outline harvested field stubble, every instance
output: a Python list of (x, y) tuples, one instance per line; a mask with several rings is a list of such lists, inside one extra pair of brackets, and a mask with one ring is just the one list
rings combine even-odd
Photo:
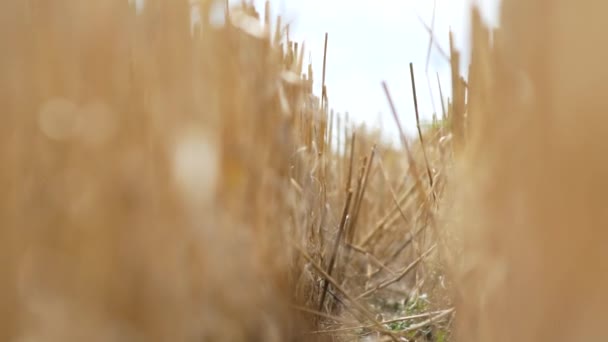
[(608, 5), (594, 1), (535, 1), (503, 0), (502, 5), (501, 28), (491, 33), (475, 12), (473, 24), (473, 60), (469, 75), (468, 136), (467, 148), (460, 161), (460, 174), (451, 184), (458, 196), (450, 217), (461, 220), (451, 227), (462, 228), (464, 245), (460, 267), (454, 268), (459, 274), (457, 303), (460, 341), (599, 341), (608, 338), (605, 310), (608, 300), (605, 290), (608, 284), (606, 237), (608, 222), (605, 195), (608, 189), (605, 175), (608, 170), (605, 134), (608, 130), (608, 102), (603, 94), (606, 90), (608, 49), (597, 42), (603, 39), (607, 27), (601, 17)]
[[(288, 41), (288, 27), (270, 20), (268, 3), (262, 15), (247, 3), (229, 8), (217, 1), (147, 0), (139, 11), (131, 1), (0, 0), (0, 108), (3, 114), (0, 135), (0, 341), (338, 341), (358, 339), (427, 341), (600, 340), (606, 336), (601, 309), (607, 305), (604, 241), (607, 218), (603, 211), (608, 160), (604, 157), (607, 103), (602, 98), (608, 53), (601, 45), (603, 4), (585, 0), (576, 5), (558, 0), (549, 7), (539, 0), (504, 0), (500, 30), (490, 31), (474, 10), (472, 62), (466, 82), (459, 72), (460, 53), (451, 45), (452, 93), (441, 119), (422, 130), (417, 106), (413, 108), (419, 128), (415, 137), (406, 137), (400, 124), (402, 108), (394, 108), (389, 85), (383, 87), (401, 135), (399, 149), (383, 143), (381, 133), (352, 123), (347, 116), (328, 110), (331, 88), (325, 84), (326, 65), (320, 75), (304, 62), (305, 44)], [(415, 66), (410, 64), (412, 92), (417, 105)], [(331, 42), (326, 34), (324, 62), (331, 56)], [(320, 99), (312, 94), (313, 84), (321, 86)], [(192, 26), (192, 10), (201, 20)]]
[[(0, 42), (4, 48), (0, 61), (0, 107), (3, 113), (0, 129), (0, 228), (0, 301), (0, 340), (98, 341), (268, 341), (333, 339), (332, 328), (349, 327), (358, 334), (377, 334), (394, 338), (401, 333), (382, 322), (384, 308), (371, 306), (383, 288), (394, 287), (416, 315), (427, 308), (416, 302), (426, 273), (420, 258), (409, 268), (402, 268), (432, 246), (425, 237), (430, 205), (419, 206), (418, 199), (428, 197), (428, 185), (414, 187), (400, 151), (377, 142), (380, 134), (355, 126), (344, 116), (327, 110), (327, 89), (318, 100), (312, 93), (312, 81), (324, 80), (303, 63), (304, 45), (285, 41), (285, 28), (246, 4), (225, 9), (225, 23), (220, 25), (216, 14), (223, 4), (202, 0), (196, 8), (202, 20), (192, 27), (190, 1), (147, 0), (139, 11), (133, 2), (118, 0), (99, 1), (0, 1)], [(432, 316), (424, 314), (401, 320), (413, 324)], [(411, 236), (407, 241), (390, 236)], [(422, 324), (429, 329), (441, 323)]]

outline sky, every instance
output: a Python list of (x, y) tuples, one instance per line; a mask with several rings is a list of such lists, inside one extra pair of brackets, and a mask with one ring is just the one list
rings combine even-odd
[[(271, 0), (272, 16), (281, 15), (284, 22), (291, 22), (290, 30), (291, 40), (305, 42), (305, 48), (310, 54), (315, 74), (314, 92), (320, 95), (325, 31), (329, 34), (327, 60), (326, 82), (330, 107), (341, 113), (347, 112), (354, 121), (380, 127), (391, 138), (399, 136), (381, 85), (382, 80), (387, 82), (405, 131), (412, 134), (416, 129), (416, 123), (408, 63), (413, 62), (420, 114), (423, 120), (430, 120), (434, 111), (441, 117), (441, 106), (437, 78), (438, 72), (444, 97), (451, 93), (451, 78), (449, 62), (433, 47), (426, 70), (429, 35), (419, 17), (430, 27), (435, 6), (435, 19), (434, 30), (437, 42), (443, 51), (449, 52), (449, 33), (450, 27), (454, 32), (456, 46), (466, 54), (469, 48), (468, 26), (471, 0)], [(484, 18), (493, 25), (497, 24), (498, 0), (477, 0)], [(264, 0), (256, 0), (256, 7), (263, 11)], [(462, 68), (468, 63), (465, 58)]]
[[(409, 62), (413, 63), (420, 116), (423, 121), (431, 121), (433, 112), (441, 117), (442, 110), (437, 79), (438, 74), (444, 98), (451, 96), (451, 73), (449, 63), (434, 45), (428, 55), (429, 34), (421, 20), (433, 29), (437, 44), (444, 52), (449, 53), (449, 30), (453, 30), (456, 47), (463, 52), (461, 72), (465, 72), (468, 64), (470, 7), (474, 4), (479, 5), (483, 17), (492, 25), (498, 25), (498, 0), (271, 0), (271, 18), (281, 15), (283, 23), (290, 23), (290, 39), (305, 44), (306, 56), (310, 56), (315, 76), (313, 90), (318, 96), (321, 92), (324, 41), (325, 33), (329, 34), (327, 55), (326, 84), (330, 108), (341, 114), (348, 112), (353, 121), (380, 128), (391, 141), (398, 141), (398, 131), (381, 85), (386, 80), (406, 134), (416, 132), (416, 122), (409, 69)], [(263, 13), (265, 0), (252, 0), (259, 12)], [(141, 6), (146, 0), (131, 0)], [(237, 5), (242, 0), (228, 0)], [(433, 12), (435, 17), (433, 26)]]

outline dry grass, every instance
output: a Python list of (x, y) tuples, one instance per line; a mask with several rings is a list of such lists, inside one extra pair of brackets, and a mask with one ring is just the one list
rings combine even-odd
[[(283, 26), (274, 28), (249, 5), (229, 9), (224, 26), (213, 26), (208, 17), (218, 4), (207, 0), (200, 4), (201, 24), (191, 29), (189, 1), (147, 0), (141, 14), (125, 0), (99, 2), (30, 0), (0, 2), (0, 41), (2, 45), (0, 107), (4, 112), (0, 135), (1, 234), (1, 341), (29, 340), (62, 341), (99, 340), (127, 341), (254, 340), (267, 341), (335, 339), (337, 335), (326, 330), (365, 325), (356, 334), (377, 332), (395, 339), (404, 334), (415, 335), (420, 328), (399, 331), (384, 321), (402, 313), (407, 326), (435, 316), (421, 312), (433, 309), (417, 299), (432, 282), (425, 261), (434, 242), (429, 231), (435, 205), (426, 177), (436, 185), (435, 194), (441, 193), (442, 175), (424, 164), (408, 167), (401, 152), (379, 143), (379, 134), (353, 126), (346, 117), (328, 111), (325, 86), (320, 101), (311, 94), (312, 70), (303, 63), (304, 48), (283, 39)], [(414, 308), (391, 312), (371, 304), (395, 298)], [(409, 161), (423, 160), (419, 149), (413, 149)], [(441, 152), (428, 148), (431, 161)], [(432, 321), (421, 325), (428, 330), (437, 324)]]
[[(387, 84), (383, 86), (402, 137), (400, 149), (383, 144), (380, 133), (352, 124), (347, 117), (327, 109), (326, 66), (319, 77), (303, 62), (304, 46), (286, 40), (285, 28), (246, 4), (225, 10), (225, 25), (215, 26), (209, 17), (224, 5), (210, 0), (199, 2), (200, 24), (190, 27), (190, 1), (148, 0), (141, 14), (126, 0), (87, 2), (76, 0), (0, 1), (0, 107), (4, 116), (0, 130), (0, 341), (286, 341), (407, 340), (414, 341), (600, 340), (605, 337), (601, 309), (606, 305), (603, 241), (603, 196), (607, 191), (602, 176), (608, 169), (604, 151), (603, 61), (600, 16), (605, 5), (584, 0), (580, 19), (569, 16), (575, 5), (559, 0), (549, 13), (540, 1), (504, 0), (501, 31), (491, 32), (474, 14), (472, 63), (467, 82), (459, 75), (459, 53), (451, 46), (453, 93), (441, 121), (406, 138)], [(323, 85), (320, 99), (312, 95), (312, 81)], [(415, 67), (410, 64), (417, 118)], [(457, 312), (456, 335), (451, 334)]]
[[(289, 159), (295, 151), (291, 124), (282, 107), (295, 106), (295, 87), (281, 81), (282, 56), (272, 49), (263, 29), (248, 34), (236, 28), (214, 29), (205, 21), (193, 36), (189, 27), (190, 7), (187, 1), (149, 1), (139, 16), (127, 1), (82, 2), (6, 1), (1, 3), (3, 45), (1, 106), (4, 112), (2, 130), (2, 255), (2, 315), (1, 340), (38, 339), (53, 341), (102, 340), (180, 341), (199, 340), (280, 340), (292, 331), (286, 318), (290, 251), (282, 247), (293, 199), (289, 192)], [(203, 14), (208, 13), (208, 3), (202, 5)], [(244, 18), (237, 24), (248, 25)]]
[(469, 80), (467, 148), (460, 161), (460, 173), (451, 184), (456, 194), (455, 206), (448, 216), (457, 222), (451, 226), (462, 233), (462, 255), (454, 269), (458, 275), (458, 302), (459, 341), (602, 341), (608, 338), (604, 310), (608, 303), (606, 263), (608, 251), (605, 247), (607, 220), (605, 206), (607, 159), (605, 133), (608, 127), (608, 106), (604, 94), (607, 77), (606, 59), (608, 50), (598, 43), (605, 35), (605, 21), (600, 19), (607, 6), (603, 2), (537, 1), (504, 0), (502, 5), (501, 29), (491, 33), (475, 12), (473, 24), (473, 61)]

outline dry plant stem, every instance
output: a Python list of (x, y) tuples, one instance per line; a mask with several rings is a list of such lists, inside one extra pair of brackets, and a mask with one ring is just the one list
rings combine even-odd
[[(351, 187), (351, 183), (352, 165), (353, 161), (348, 159), (348, 151), (353, 148), (352, 145), (355, 140), (354, 138), (355, 131), (350, 132), (350, 125), (349, 114), (347, 111), (344, 116), (344, 120), (343, 124), (344, 128), (344, 143), (342, 156), (343, 154), (343, 160), (345, 164), (350, 161), (351, 165), (348, 171), (348, 178), (345, 183), (345, 190), (347, 190)], [(351, 150), (351, 155), (353, 154)], [(349, 141), (349, 137), (351, 138)]]
[(408, 183), (409, 177), (406, 175), (404, 175), (400, 177), (400, 180), (396, 188), (395, 189), (395, 193), (397, 194), (402, 193), (407, 186), (409, 182)]
[[(412, 153), (406, 138), (395, 107), (386, 82), (383, 82), (382, 84), (394, 118), (397, 125), (402, 143), (406, 149), (409, 165), (409, 169), (414, 180), (418, 196), (418, 201), (424, 205), (424, 211), (428, 216), (429, 223), (432, 227), (437, 236), (440, 236), (436, 224), (434, 215), (432, 211), (432, 206), (426, 200), (428, 197), (423, 188), (421, 179)], [(432, 186), (430, 191), (433, 191)]]
[(388, 185), (389, 183), (389, 190), (391, 194), (393, 201), (394, 204), (398, 210), (401, 216), (405, 223), (410, 223), (410, 220), (404, 212), (393, 188), (390, 184), (388, 180), (388, 177), (382, 161), (380, 158), (378, 162), (384, 180)]
[[(281, 40), (282, 34), (282, 17), (280, 16), (277, 17), (275, 32), (273, 42), (275, 46), (279, 44)], [(227, 9), (226, 11), (228, 11), (228, 0), (227, 3), (226, 7)]]
[(300, 196), (303, 195), (303, 190), (302, 186), (298, 184), (296, 180), (292, 178), (290, 178), (290, 182), (294, 188)]
[[(456, 316), (454, 313), (453, 315), (451, 315), (449, 319), (445, 325), (447, 331), (450, 332), (450, 336), (451, 335), (453, 331), (454, 323)], [(448, 336), (448, 340), (450, 340), (449, 338)]]
[[(408, 232), (406, 239), (401, 246), (395, 250), (385, 262), (388, 266), (389, 265), (396, 260), (395, 259), (414, 241), (429, 225), (424, 225), (418, 229), (414, 232)], [(415, 248), (415, 252), (419, 254), (420, 252), (420, 248)], [(375, 272), (371, 277), (375, 277), (379, 272)]]
[(326, 150), (326, 154), (328, 154), (333, 153), (332, 149), (333, 141), (334, 118), (334, 111), (332, 110), (329, 114), (329, 128), (327, 132), (326, 143), (327, 147)]
[(346, 312), (350, 313), (353, 318), (354, 318), (358, 317), (355, 309), (347, 305), (346, 304), (340, 297), (339, 298), (335, 292), (330, 289), (329, 289), (327, 293), (329, 294), (331, 298), (333, 298), (336, 304), (340, 304), (346, 311)]
[[(417, 236), (428, 228), (428, 224), (424, 225), (414, 232), (408, 232), (408, 236), (406, 240), (393, 254), (390, 258), (386, 260), (386, 264), (389, 264), (395, 260), (399, 254), (413, 242)], [(421, 205), (415, 218), (415, 221), (418, 220), (423, 213), (422, 209), (424, 208), (424, 205)], [(435, 181), (434, 186), (436, 188), (438, 183)], [(420, 251), (417, 247), (416, 252), (420, 254)], [(433, 193), (435, 189), (430, 189), (431, 193)], [(431, 197), (427, 196), (427, 199)]]
[(290, 307), (295, 310), (299, 311), (320, 317), (344, 324), (348, 324), (348, 321), (338, 316), (329, 315), (329, 314), (315, 310), (300, 306), (296, 305), (291, 305)]
[[(403, 243), (400, 247), (395, 250), (395, 252), (384, 262), (388, 265), (392, 263), (399, 255), (402, 251), (403, 251), (413, 242), (414, 242), (417, 237), (429, 227), (428, 223), (419, 228), (414, 232), (408, 232), (406, 240)], [(420, 252), (419, 248), (416, 248), (416, 253), (420, 253)], [(417, 216), (419, 217), (422, 213), (421, 211)]]
[(344, 157), (342, 154), (342, 145), (341, 136), (342, 138), (341, 131), (342, 127), (341, 122), (341, 116), (338, 112), (336, 115), (336, 151), (338, 159), (337, 164), (339, 165), (336, 165), (338, 174), (339, 184), (345, 184), (344, 179)]
[[(437, 71), (436, 75), (440, 97), (441, 104), (442, 110), (442, 119), (444, 122), (447, 118), (447, 112), (445, 106), (444, 100), (444, 96), (442, 91), (441, 82), (439, 77), (439, 73)], [(442, 129), (443, 131), (443, 127), (442, 125)]]
[(373, 326), (378, 328), (378, 331), (388, 334), (394, 341), (398, 341), (398, 339), (393, 332), (387, 330), (374, 318), (373, 314), (348, 293), (348, 292), (329, 275), (325, 272), (321, 266), (317, 263), (297, 244), (293, 242), (294, 249), (299, 252), (325, 279), (325, 280), (330, 282), (334, 287), (338, 291), (356, 308), (360, 311), (360, 313), (366, 317), (369, 321), (373, 323)]
[[(367, 157), (363, 157), (362, 166), (359, 172), (359, 176), (357, 178), (357, 188), (354, 194), (354, 199), (352, 207), (349, 214), (349, 219), (345, 227), (345, 234), (344, 241), (346, 244), (351, 243), (354, 232), (355, 222), (358, 212), (359, 202), (360, 198), (359, 194), (363, 191), (363, 180), (364, 176)], [(346, 254), (343, 260), (343, 265), (341, 274), (336, 275), (337, 279), (343, 279), (344, 274), (349, 263), (351, 254), (351, 250), (347, 248)]]
[(359, 194), (361, 191), (363, 184), (363, 180), (365, 172), (365, 168), (367, 163), (367, 155), (361, 159), (361, 166), (358, 173), (356, 185), (356, 189), (354, 195), (353, 207), (350, 213), (351, 219), (352, 217), (351, 223), (347, 228), (345, 240), (346, 242), (350, 242), (351, 231), (350, 231), (356, 217), (357, 210), (359, 198)]
[[(413, 63), (409, 64), (410, 69), (411, 83), (414, 102), (415, 116), (416, 117), (417, 129), (425, 163), (430, 187), (433, 188), (433, 179), (424, 142), (420, 124), (418, 104), (416, 88), (415, 83), (415, 79), (413, 67)], [(432, 195), (434, 200), (436, 200), (434, 192)]]
[[(374, 227), (374, 228), (360, 243), (360, 248), (365, 248), (379, 232), (392, 224), (400, 215), (394, 215), (399, 211), (399, 206), (395, 205), (390, 212), (385, 215)], [(397, 202), (401, 204), (407, 200), (413, 193), (417, 189), (413, 185), (408, 191), (401, 196)]]
[(305, 43), (302, 43), (299, 53), (299, 55), (297, 63), (296, 74), (298, 75), (302, 75), (304, 63)]
[[(345, 227), (348, 221), (348, 211), (353, 194), (352, 190), (349, 190), (343, 210), (341, 219), (334, 245), (331, 257), (329, 263), (328, 267), (327, 274), (331, 276), (334, 268), (338, 253), (340, 244)], [(322, 311), (329, 283), (326, 279), (323, 288), (319, 305), (319, 311)]]
[(270, 1), (268, 0), (265, 3), (264, 22), (264, 24), (268, 31), (271, 31), (269, 30), (270, 26)]
[(326, 71), (326, 59), (327, 55), (328, 37), (328, 33), (325, 33), (324, 48), (323, 60), (322, 81), (322, 99), (321, 97), (322, 104), (321, 108), (324, 113), (326, 112), (327, 98), (326, 87), (325, 83)]
[(353, 131), (352, 136), (350, 143), (351, 150), (350, 155), (350, 159), (348, 172), (346, 188), (346, 191), (350, 191), (352, 180), (352, 175), (354, 160), (354, 158), (356, 137), (355, 131), (354, 133)]
[[(388, 270), (392, 274), (394, 275), (394, 273), (387, 265), (391, 263), (413, 240), (426, 226), (417, 230), (416, 233), (408, 232), (408, 238), (404, 243), (385, 263), (381, 263), (378, 259), (378, 262), (381, 268), (371, 274), (369, 278), (372, 278), (379, 274), (382, 269)], [(385, 182), (389, 184), (389, 188), (395, 205), (398, 209), (401, 216), (407, 225), (411, 220), (407, 216), (401, 207), (401, 206), (392, 187), (388, 181), (388, 177), (384, 168), (382, 160), (380, 158), (379, 163), (381, 172), (385, 181)], [(369, 253), (362, 249), (358, 249), (361, 251), (375, 258), (374, 254)]]
[(328, 289), (327, 294), (332, 298), (333, 298), (336, 303), (339, 304), (355, 317), (356, 317), (356, 314), (347, 304), (330, 289)]
[[(430, 324), (442, 317), (453, 312), (455, 310), (452, 308), (443, 310), (402, 317), (397, 318), (383, 321), (379, 323), (383, 325), (400, 322), (417, 319), (431, 317), (431, 319), (420, 323), (426, 323), (422, 327)], [(336, 329), (326, 330), (312, 331), (307, 334), (328, 334), (351, 331), (354, 330), (370, 328), (374, 327), (374, 325), (359, 325), (357, 326), (340, 328)], [(443, 315), (440, 317), (438, 316)]]
[[(337, 300), (338, 304), (340, 304), (344, 307), (348, 308), (342, 301), (333, 294), (327, 283), (324, 283), (324, 290)], [(338, 256), (341, 242), (345, 238), (339, 237), (341, 238), (335, 242), (337, 242), (335, 258), (333, 261), (334, 265), (334, 269), (336, 268), (336, 264), (338, 264)], [(348, 229), (351, 219), (348, 215), (344, 224), (343, 232)], [(335, 306), (331, 302), (329, 308), (326, 308), (328, 311), (333, 312)], [(335, 272), (333, 276), (337, 279), (343, 275), (341, 271), (336, 274)], [(322, 309), (324, 308), (319, 308)]]
[(436, 0), (433, 0), (433, 7), (431, 23), (430, 27), (429, 42), (427, 50), (427, 54), (425, 68), (425, 72), (429, 73), (428, 72), (428, 68), (430, 60), (431, 52), (432, 47), (434, 38), (434, 28), (436, 16)]
[(462, 81), (459, 73), (460, 53), (454, 48), (453, 35), (450, 31), (450, 44), (451, 60), (450, 58), (452, 73), (452, 85), (453, 89), (451, 117), (450, 116), (451, 130), (454, 141), (454, 148), (458, 154), (462, 151), (464, 143), (464, 107), (465, 103), (464, 90), (465, 85)]
[(455, 309), (451, 308), (438, 313), (438, 314), (422, 322), (415, 324), (400, 331), (398, 333), (402, 334), (420, 329), (428, 325), (432, 324), (445, 317), (452, 314), (453, 313)]
[(319, 126), (319, 131), (317, 135), (318, 140), (318, 144), (320, 147), (318, 156), (321, 158), (321, 170), (323, 183), (326, 183), (326, 172), (327, 170), (325, 165), (327, 158), (328, 150), (327, 145), (328, 111), (324, 110), (321, 114), (321, 118)]
[(368, 296), (373, 293), (399, 281), (415, 268), (418, 264), (426, 258), (430, 253), (434, 251), (438, 244), (434, 244), (426, 251), (419, 257), (406, 267), (400, 272), (395, 276), (384, 281), (373, 288), (368, 290), (356, 297), (357, 300), (362, 298)]
[(421, 178), (418, 171), (416, 167), (416, 162), (411, 151), (410, 147), (397, 114), (396, 108), (393, 101), (385, 81), (382, 84), (394, 118), (400, 134), (400, 138), (403, 145), (406, 151), (408, 159), (410, 173), (412, 174), (418, 194), (418, 198), (420, 202), (425, 202), (425, 193), (421, 182)]
[(376, 256), (371, 253), (364, 250), (356, 246), (351, 244), (347, 244), (347, 247), (351, 248), (355, 251), (364, 255), (369, 258), (377, 265), (382, 269), (385, 270), (392, 275), (395, 275), (396, 273), (379, 260)]
[(319, 245), (319, 251), (322, 253), (325, 249), (325, 239), (324, 230), (323, 228), (325, 225), (327, 217), (327, 214), (329, 210), (326, 199), (326, 189), (327, 188), (323, 187), (324, 204), (321, 208), (321, 217), (318, 224), (317, 233)]
[(422, 18), (418, 15), (417, 16), (417, 17), (419, 21), (424, 27), (427, 32), (432, 38), (432, 40), (433, 44), (441, 56), (442, 57), (448, 62), (450, 61), (450, 57), (449, 56), (438, 43), (438, 40), (436, 39), (432, 28), (427, 25)]
[(327, 200), (327, 184), (329, 184), (327, 178), (329, 173), (327, 169), (328, 159), (328, 152), (323, 152), (320, 157), (322, 164), (322, 168), (321, 172), (322, 172), (320, 188), (321, 186), (321, 197), (319, 207), (319, 211), (321, 212), (322, 220), (319, 224), (319, 230), (322, 231), (322, 226), (324, 222)]
[[(432, 108), (432, 124), (435, 125), (437, 124), (437, 109), (435, 103), (435, 96), (431, 82), (431, 80), (427, 71), (426, 76), (426, 82), (430, 97)], [(435, 141), (432, 138), (431, 141)]]
[(353, 213), (353, 220), (351, 225), (349, 228), (349, 237), (348, 242), (352, 244), (354, 237), (355, 233), (355, 229), (358, 219), (360, 210), (366, 190), (368, 181), (376, 151), (376, 145), (374, 144), (370, 153), (367, 164), (364, 170), (365, 170), (362, 183), (355, 203), (355, 207)]

